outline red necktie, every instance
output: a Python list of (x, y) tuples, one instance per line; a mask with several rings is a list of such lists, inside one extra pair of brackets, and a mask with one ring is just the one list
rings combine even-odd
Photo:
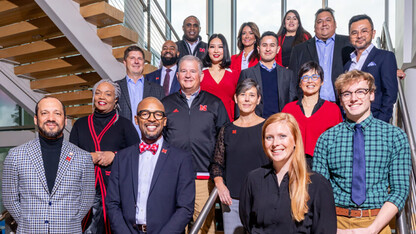
[(146, 152), (144, 151), (148, 151), (150, 152), (154, 155), (155, 155), (158, 149), (158, 144), (154, 143), (156, 144), (150, 144), (150, 145), (143, 142), (141, 142), (139, 146), (140, 152), (141, 153)]
[(163, 88), (165, 96), (168, 96), (169, 94), (170, 77), (170, 73), (171, 69), (167, 68), (166, 71), (166, 73), (163, 84)]

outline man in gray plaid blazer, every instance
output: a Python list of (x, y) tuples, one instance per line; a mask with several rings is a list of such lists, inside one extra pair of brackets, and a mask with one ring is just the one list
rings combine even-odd
[(130, 46), (125, 50), (124, 55), (124, 64), (126, 68), (126, 77), (122, 79), (117, 81), (120, 87), (121, 91), (120, 99), (118, 101), (120, 108), (120, 115), (130, 120), (136, 128), (137, 132), (141, 134), (140, 130), (135, 123), (134, 117), (136, 114), (137, 107), (141, 100), (147, 97), (154, 97), (161, 100), (164, 96), (163, 88), (158, 84), (150, 82), (144, 79), (143, 73), (145, 62), (144, 52), (140, 47), (136, 46)]
[(63, 105), (58, 99), (51, 97), (45, 97), (36, 104), (34, 121), (39, 130), (39, 137), (15, 148), (11, 149), (4, 162), (2, 193), (4, 205), (16, 221), (18, 225), (17, 233), (81, 233), (81, 221), (92, 205), (95, 193), (94, 184), (94, 167), (90, 154), (63, 139), (63, 130), (66, 123), (65, 110)]

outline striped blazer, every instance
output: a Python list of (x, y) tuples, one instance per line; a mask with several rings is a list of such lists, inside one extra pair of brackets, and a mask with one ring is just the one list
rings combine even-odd
[(49, 192), (46, 179), (39, 139), (37, 138), (10, 150), (4, 162), (2, 185), (2, 193), (4, 205), (18, 224), (17, 233), (81, 233), (81, 222), (83, 218), (92, 205), (95, 193), (94, 184), (94, 168), (91, 155), (87, 152), (64, 140), (62, 146), (59, 165), (54, 186), (51, 193)]

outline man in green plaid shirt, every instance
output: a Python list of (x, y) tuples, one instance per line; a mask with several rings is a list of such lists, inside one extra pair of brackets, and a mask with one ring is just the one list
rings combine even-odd
[[(316, 144), (313, 160), (313, 170), (325, 176), (332, 184), (336, 207), (338, 226), (338, 233), (349, 233), (354, 229), (354, 233), (391, 233), (388, 223), (394, 217), (397, 212), (403, 208), (409, 191), (409, 175), (411, 166), (410, 151), (407, 137), (401, 129), (374, 118), (371, 113), (371, 103), (374, 99), (375, 89), (374, 79), (370, 73), (354, 70), (339, 76), (335, 84), (336, 90), (340, 97), (340, 101), (346, 113), (346, 120), (323, 133)], [(358, 186), (364, 196), (363, 201), (358, 203), (352, 199), (353, 163), (355, 147), (354, 141), (356, 129), (355, 125), (362, 130), (363, 155), (364, 160), (363, 175), (364, 180), (362, 185)], [(357, 187), (355, 182), (354, 192)]]

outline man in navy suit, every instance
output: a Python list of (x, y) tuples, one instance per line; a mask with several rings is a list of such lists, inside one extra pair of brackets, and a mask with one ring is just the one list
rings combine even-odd
[(396, 101), (398, 89), (397, 76), (397, 65), (395, 56), (392, 52), (378, 49), (371, 43), (374, 37), (376, 32), (373, 27), (373, 23), (370, 17), (366, 15), (356, 15), (351, 18), (349, 22), (349, 27), (350, 41), (356, 50), (350, 54), (351, 60), (343, 67), (347, 72), (355, 69), (370, 73), (374, 77), (376, 86), (375, 99), (371, 105), (371, 111), (374, 117), (384, 121), (388, 123), (392, 116), (393, 106)]
[(140, 131), (138, 127), (135, 123), (134, 117), (136, 113), (136, 109), (141, 100), (147, 97), (155, 97), (161, 100), (164, 96), (163, 93), (163, 89), (158, 85), (150, 82), (144, 79), (143, 73), (145, 62), (144, 52), (140, 47), (136, 46), (130, 46), (125, 50), (124, 55), (124, 64), (126, 68), (126, 77), (116, 82), (119, 84), (121, 90), (121, 94), (117, 104), (120, 106), (120, 115), (130, 120), (135, 126), (137, 131), (140, 136)]
[(180, 90), (180, 85), (177, 79), (176, 72), (177, 74), (177, 64), (179, 53), (177, 45), (173, 41), (169, 40), (163, 44), (161, 54), (161, 58), (163, 67), (153, 72), (146, 75), (145, 79), (151, 82), (161, 85), (163, 89), (165, 96), (176, 92)]
[(108, 209), (108, 215), (113, 232), (118, 233), (184, 233), (185, 227), (191, 219), (194, 211), (195, 189), (195, 176), (191, 154), (169, 145), (162, 136), (162, 131), (166, 123), (165, 109), (162, 103), (155, 98), (149, 97), (142, 100), (137, 108), (136, 123), (140, 129), (142, 137), (142, 142), (119, 151), (114, 159), (107, 194), (106, 204)]

